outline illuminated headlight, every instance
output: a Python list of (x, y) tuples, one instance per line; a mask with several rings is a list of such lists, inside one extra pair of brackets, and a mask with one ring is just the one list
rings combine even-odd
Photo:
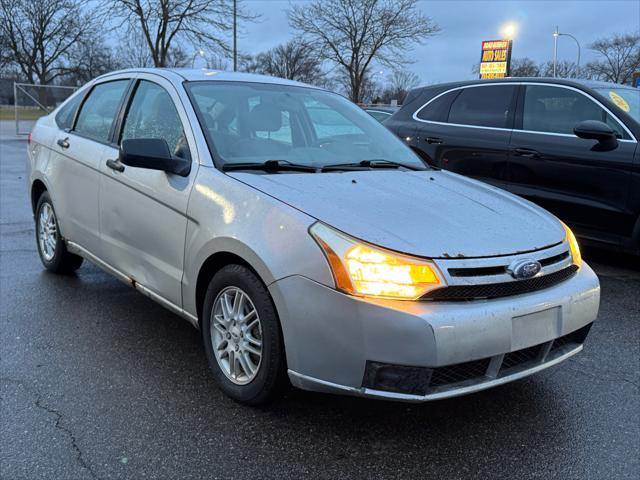
[(338, 289), (350, 294), (364, 296), (411, 300), (417, 299), (429, 291), (443, 286), (444, 282), (435, 265), (431, 261), (400, 254), (362, 242), (335, 230), (321, 223), (316, 223), (311, 227), (310, 232), (326, 255)]
[(565, 231), (565, 241), (569, 243), (570, 250), (573, 262), (573, 263), (579, 267), (581, 266), (581, 260), (582, 262), (580, 250), (575, 236), (571, 230), (566, 224), (562, 223)]

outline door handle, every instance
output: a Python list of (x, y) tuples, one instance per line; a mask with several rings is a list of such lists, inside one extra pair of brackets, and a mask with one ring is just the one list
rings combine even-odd
[(125, 166), (117, 160), (109, 159), (106, 162), (107, 167), (108, 167), (115, 171), (122, 172), (125, 170)]
[(65, 137), (67, 138), (57, 140), (57, 146), (58, 144), (61, 148), (65, 149), (69, 148), (70, 145), (68, 137)]
[(538, 151), (534, 149), (524, 148), (515, 148), (513, 153), (517, 156), (525, 157), (530, 158), (539, 158), (541, 155)]
[(425, 140), (428, 144), (442, 144), (443, 142), (444, 141), (440, 138), (436, 137), (426, 137)]

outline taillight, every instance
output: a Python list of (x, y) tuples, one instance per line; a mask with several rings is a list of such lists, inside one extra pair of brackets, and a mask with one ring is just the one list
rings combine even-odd
[(27, 142), (29, 144), (31, 144), (32, 138), (32, 134), (30, 131), (28, 135)]

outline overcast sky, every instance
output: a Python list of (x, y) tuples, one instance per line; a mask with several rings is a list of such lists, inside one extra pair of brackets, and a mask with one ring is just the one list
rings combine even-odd
[[(530, 0), (526, 1), (504, 0), (424, 0), (419, 2), (419, 8), (440, 26), (441, 32), (423, 45), (418, 45), (406, 55), (415, 61), (408, 68), (418, 74), (423, 84), (473, 78), (472, 66), (479, 61), (481, 41), (501, 38), (500, 29), (505, 23), (515, 21), (519, 27), (513, 45), (513, 58), (528, 56), (539, 62), (553, 59), (553, 32), (556, 25), (564, 32), (574, 35), (582, 46), (582, 65), (594, 57), (587, 47), (595, 39), (615, 33), (622, 33), (640, 30), (640, 0)], [(243, 52), (255, 54), (287, 41), (294, 33), (288, 24), (286, 12), (290, 5), (305, 2), (296, 0), (242, 0), (248, 10), (261, 15), (261, 22), (244, 25), (238, 48)], [(576, 61), (577, 49), (574, 41), (568, 37), (560, 37), (558, 52), (558, 59)]]

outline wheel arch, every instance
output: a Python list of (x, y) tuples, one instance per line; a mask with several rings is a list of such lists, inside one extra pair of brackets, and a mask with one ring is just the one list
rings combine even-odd
[(39, 199), (43, 192), (48, 191), (46, 184), (41, 179), (37, 178), (31, 184), (30, 198), (31, 200), (32, 211), (35, 215), (35, 210)]
[(203, 255), (203, 260), (198, 264), (200, 265), (197, 271), (195, 286), (193, 290), (192, 297), (195, 301), (195, 306), (199, 326), (202, 319), (202, 311), (207, 288), (211, 279), (223, 267), (230, 264), (239, 264), (245, 266), (257, 276), (267, 288), (275, 279), (272, 273), (254, 251), (245, 245), (234, 239), (226, 238), (216, 240), (218, 248), (210, 251), (207, 255)]

